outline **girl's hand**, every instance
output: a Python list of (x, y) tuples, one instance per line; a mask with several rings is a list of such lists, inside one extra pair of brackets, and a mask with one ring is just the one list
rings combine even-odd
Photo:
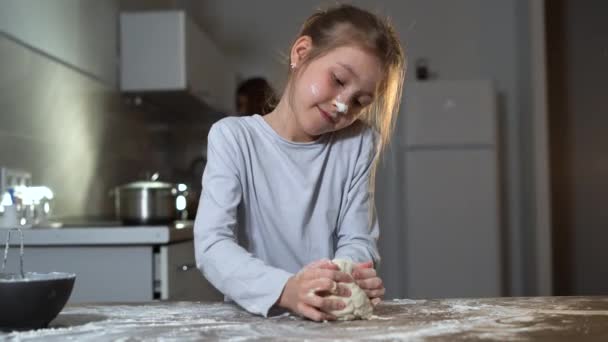
[(353, 282), (353, 278), (349, 274), (339, 271), (339, 268), (329, 260), (324, 259), (312, 263), (308, 265), (295, 275), (289, 279), (277, 303), (280, 306), (288, 309), (295, 313), (315, 321), (334, 320), (337, 318), (326, 312), (344, 309), (344, 301), (325, 298), (328, 294), (332, 293), (342, 297), (348, 297), (351, 295), (350, 290), (337, 282)]
[(358, 286), (365, 292), (370, 299), (373, 306), (375, 306), (382, 301), (382, 299), (385, 293), (385, 288), (384, 288), (382, 279), (378, 277), (376, 271), (373, 267), (373, 262), (372, 261), (356, 264), (353, 270), (353, 277)]

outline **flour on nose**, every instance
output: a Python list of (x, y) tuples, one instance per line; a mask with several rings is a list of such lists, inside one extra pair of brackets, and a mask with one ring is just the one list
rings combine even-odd
[(347, 113), (348, 109), (348, 105), (340, 101), (339, 102), (339, 98), (335, 100), (334, 99), (334, 104), (336, 107), (338, 112), (341, 113)]

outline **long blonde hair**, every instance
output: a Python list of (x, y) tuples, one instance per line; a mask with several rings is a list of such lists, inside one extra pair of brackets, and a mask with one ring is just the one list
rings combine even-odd
[(313, 61), (325, 55), (336, 48), (344, 46), (358, 46), (378, 57), (384, 69), (384, 76), (377, 88), (374, 102), (364, 109), (359, 119), (372, 127), (379, 134), (376, 143), (376, 156), (370, 178), (370, 191), (373, 192), (376, 172), (379, 159), (379, 155), (388, 144), (393, 131), (401, 100), (402, 90), (406, 68), (406, 59), (397, 34), (389, 20), (352, 5), (343, 4), (324, 10), (319, 10), (308, 18), (303, 24), (295, 40), (303, 36), (309, 36), (312, 41), (312, 48), (295, 72), (290, 70), (288, 81), (288, 87), (293, 87), (293, 79)]

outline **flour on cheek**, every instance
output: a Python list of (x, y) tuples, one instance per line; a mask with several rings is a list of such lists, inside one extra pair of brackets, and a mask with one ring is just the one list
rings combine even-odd
[(317, 97), (319, 93), (319, 91), (318, 86), (317, 86), (314, 84), (313, 83), (310, 87), (311, 92), (313, 96)]

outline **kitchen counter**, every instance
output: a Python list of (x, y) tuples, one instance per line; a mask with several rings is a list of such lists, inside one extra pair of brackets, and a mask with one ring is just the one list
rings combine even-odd
[[(78, 245), (82, 246), (91, 245), (135, 245), (166, 244), (193, 239), (193, 221), (178, 221), (169, 224), (129, 226), (120, 224), (116, 222), (98, 222), (64, 225), (42, 226), (22, 229), (26, 246), (61, 246)], [(18, 239), (13, 238), (11, 242), (13, 246), (18, 246)]]
[(58, 341), (69, 340), (168, 340), (211, 340), (224, 339), (247, 340), (371, 340), (418, 340), (447, 341), (474, 340), (597, 341), (608, 341), (608, 297), (533, 297), (525, 298), (418, 300), (399, 299), (382, 302), (376, 309), (374, 319), (368, 321), (334, 322), (317, 323), (288, 314), (279, 315), (268, 319), (247, 313), (235, 305), (227, 303), (175, 302), (153, 302), (135, 305), (68, 305), (48, 329), (24, 332), (0, 333), (0, 339), (27, 341), (31, 340)]
[[(127, 226), (118, 221), (102, 220), (65, 221), (60, 224), (55, 223), (51, 226), (22, 229), (24, 236), (24, 267), (26, 271), (43, 273), (52, 272), (64, 272), (76, 274), (76, 281), (69, 303), (148, 302), (156, 299), (171, 300), (201, 300), (205, 301), (223, 298), (201, 274), (197, 268), (194, 253), (193, 230), (193, 221), (177, 221), (161, 225)], [(19, 273), (19, 238), (12, 238), (6, 273)]]

